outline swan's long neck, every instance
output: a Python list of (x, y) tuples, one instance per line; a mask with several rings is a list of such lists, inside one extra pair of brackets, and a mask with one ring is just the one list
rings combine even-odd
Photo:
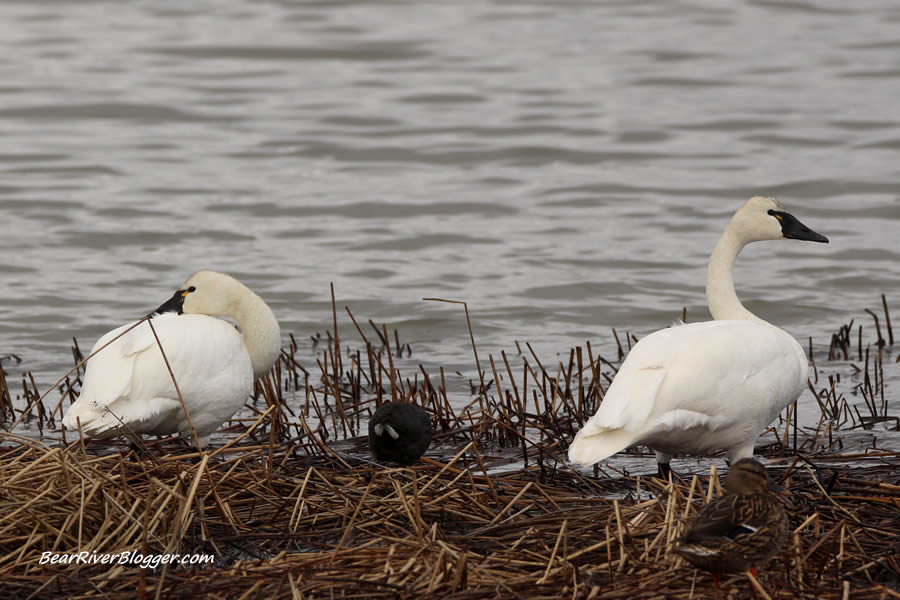
[(747, 242), (735, 232), (733, 227), (729, 225), (715, 246), (709, 261), (706, 288), (706, 293), (710, 311), (714, 320), (750, 320), (769, 324), (745, 308), (740, 301), (735, 291), (733, 280), (733, 269), (736, 258)]
[(250, 357), (255, 377), (260, 377), (270, 370), (279, 356), (281, 344), (279, 324), (269, 306), (258, 296), (246, 289), (247, 293), (243, 294), (235, 307), (233, 316), (241, 329), (243, 341)]

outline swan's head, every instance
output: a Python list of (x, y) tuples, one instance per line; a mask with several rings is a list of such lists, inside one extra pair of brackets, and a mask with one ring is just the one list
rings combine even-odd
[(765, 467), (757, 461), (751, 458), (744, 458), (734, 463), (727, 474), (725, 487), (729, 494), (751, 494), (771, 490), (779, 492), (784, 491), (783, 487), (769, 479)]
[(239, 296), (239, 290), (246, 289), (240, 282), (226, 274), (209, 270), (201, 270), (189, 277), (169, 300), (154, 311), (154, 313), (174, 312), (178, 314), (188, 313), (221, 316), (230, 316), (234, 314), (234, 304)]
[(787, 212), (782, 204), (774, 198), (756, 196), (750, 199), (735, 213), (730, 226), (747, 242), (767, 240), (790, 239), (828, 243), (828, 239), (807, 227), (791, 214)]
[(233, 316), (236, 312), (235, 304), (243, 294), (249, 291), (245, 286), (229, 275), (220, 272), (209, 270), (202, 270), (195, 273), (186, 280), (179, 291), (183, 294), (183, 312), (189, 314), (202, 314), (220, 316)]

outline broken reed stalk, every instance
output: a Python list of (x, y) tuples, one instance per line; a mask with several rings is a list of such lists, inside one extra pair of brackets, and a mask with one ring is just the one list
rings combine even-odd
[(867, 308), (868, 309), (864, 309), (873, 319), (875, 323), (878, 338), (876, 344), (880, 350), (884, 346), (886, 342), (882, 336), (881, 331), (880, 322), (878, 316), (874, 312)]
[(432, 301), (456, 304), (461, 304), (464, 308), (468, 330), (472, 347), (477, 370), (481, 384), (480, 393), (485, 394), (487, 389), (484, 382), (484, 373), (481, 368), (478, 356), (476, 343), (475, 342), (469, 313), (467, 303), (463, 301), (443, 299), (439, 298), (423, 298), (424, 301)]
[(177, 395), (182, 407), (192, 435), (192, 439), (197, 450), (202, 453), (203, 449), (201, 446), (199, 437), (195, 429), (188, 409), (182, 395), (175, 376), (154, 326), (153, 327), (152, 318), (145, 319), (150, 328), (162, 356), (174, 386)]

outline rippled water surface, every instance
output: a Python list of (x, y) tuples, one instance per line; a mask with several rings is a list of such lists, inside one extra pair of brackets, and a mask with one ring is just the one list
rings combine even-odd
[[(525, 340), (549, 358), (589, 339), (602, 352), (613, 352), (612, 326), (643, 335), (668, 324), (686, 305), (689, 321), (708, 318), (704, 296), (705, 260), (732, 212), (751, 194), (777, 195), (803, 222), (830, 238), (830, 245), (783, 242), (750, 246), (738, 260), (737, 287), (750, 310), (823, 347), (839, 325), (879, 307), (884, 292), (900, 320), (900, 100), (900, 3), (890, 2), (625, 2), (513, 3), (237, 2), (148, 3), (35, 1), (0, 4), (0, 282), (0, 355), (15, 351), (29, 368), (44, 389), (72, 364), (68, 346), (74, 335), (88, 348), (104, 331), (153, 309), (196, 268), (216, 268), (236, 275), (270, 301), (286, 332), (295, 332), (311, 359), (309, 335), (330, 327), (330, 282), (334, 282), (339, 309), (348, 304), (358, 317), (387, 323), (414, 347), (410, 364), (440, 365), (475, 376), (464, 317), (458, 306), (422, 301), (432, 296), (468, 301), (479, 349), (494, 353)], [(888, 395), (896, 406), (900, 382), (887, 363)], [(355, 333), (344, 317), (343, 336)]]

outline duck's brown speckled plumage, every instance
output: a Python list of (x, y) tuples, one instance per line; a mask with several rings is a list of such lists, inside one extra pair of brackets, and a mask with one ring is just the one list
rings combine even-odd
[(726, 483), (729, 493), (705, 506), (692, 522), (683, 538), (676, 542), (674, 551), (695, 566), (717, 573), (743, 571), (755, 566), (762, 566), (778, 552), (788, 536), (788, 521), (784, 510), (774, 495), (767, 491), (764, 467), (752, 459), (743, 459), (733, 466)]

